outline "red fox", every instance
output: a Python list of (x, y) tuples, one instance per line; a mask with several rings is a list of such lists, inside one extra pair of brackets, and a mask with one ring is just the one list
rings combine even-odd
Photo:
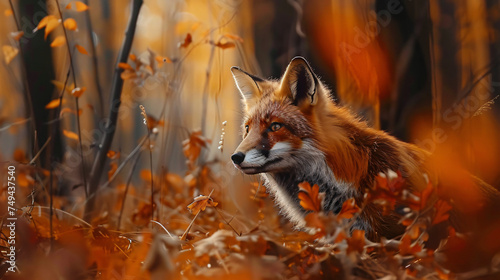
[[(237, 86), (242, 96), (245, 107), (245, 115), (243, 125), (243, 140), (231, 157), (235, 166), (246, 174), (261, 174), (266, 181), (267, 188), (274, 197), (283, 214), (300, 227), (305, 226), (304, 216), (306, 212), (300, 205), (298, 184), (304, 181), (318, 185), (321, 193), (325, 191), (324, 210), (338, 213), (346, 200), (354, 197), (357, 203), (361, 204), (363, 200), (364, 190), (373, 188), (376, 176), (389, 170), (399, 171), (410, 187), (419, 190), (427, 185), (425, 174), (428, 173), (425, 162), (429, 154), (416, 146), (400, 141), (384, 132), (371, 128), (365, 123), (353, 116), (348, 109), (335, 104), (331, 99), (329, 91), (314, 73), (306, 60), (301, 57), (296, 57), (289, 64), (281, 80), (265, 80), (249, 74), (237, 67), (230, 68)], [(352, 227), (365, 230), (368, 238), (374, 240), (382, 236), (391, 238), (403, 233), (395, 215), (384, 216), (376, 206), (368, 204)]]

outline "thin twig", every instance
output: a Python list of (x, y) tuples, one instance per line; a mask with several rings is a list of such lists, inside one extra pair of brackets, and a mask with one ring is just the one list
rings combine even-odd
[(52, 138), (51, 137), (50, 135), (47, 140), (44, 144), (39, 150), (37, 153), (32, 159), (29, 163), (31, 165), (33, 165), (38, 158), (41, 154), (43, 150), (47, 147)]
[[(88, 197), (87, 184), (87, 176), (85, 168), (85, 162), (83, 154), (83, 149), (81, 133), (81, 129), (79, 111), (79, 97), (75, 95), (76, 115), (77, 121), (78, 139), (80, 152), (82, 173), (83, 185), (84, 183), (85, 196)], [(60, 19), (63, 23), (62, 26), (66, 42), (67, 49), (70, 61), (71, 72), (73, 78), (73, 82), (75, 86), (75, 89), (78, 88), (74, 66), (73, 56), (72, 55), (66, 28), (64, 26), (64, 19), (60, 7), (59, 2), (60, 1), (56, 0), (56, 5), (59, 13)]]
[[(35, 115), (32, 102), (30, 89), (29, 87), (27, 75), (26, 64), (23, 48), (21, 45), (21, 41), (19, 41), (19, 48), (22, 64), (21, 71), (23, 78), (23, 82), (25, 90), (24, 91), (25, 107), (26, 113), (30, 122), (32, 129), (27, 132), (36, 131)], [(9, 0), (10, 7), (13, 15), (16, 27), (18, 32), (21, 32), (22, 30), (18, 21), (18, 18), (13, 5), (12, 0)], [(28, 140), (31, 141), (30, 146), (29, 152), (32, 153), (32, 149), (34, 151), (38, 150), (38, 145), (36, 141)], [(40, 165), (40, 161), (36, 164)], [(29, 139), (33, 139), (31, 136)], [(32, 156), (32, 154), (29, 155)]]
[[(85, 16), (85, 19), (87, 27), (87, 32), (90, 42), (91, 48), (92, 63), (94, 78), (98, 96), (99, 98), (99, 116), (101, 119), (104, 113), (103, 104), (103, 97), (101, 85), (99, 79), (98, 65), (96, 48), (95, 47), (93, 36), (93, 29), (91, 20), (90, 15), (90, 9), (88, 9), (84, 12)], [(88, 0), (83, 0), (84, 4), (88, 5)]]
[(127, 179), (121, 207), (118, 219), (117, 227), (117, 231), (121, 230), (120, 229), (121, 222), (122, 216), (124, 209), (126, 198), (128, 194), (129, 186), (133, 175), (141, 154), (138, 154)]
[(112, 99), (110, 103), (110, 107), (108, 120), (104, 136), (93, 164), (90, 175), (90, 179), (88, 185), (89, 195), (89, 199), (85, 206), (84, 214), (84, 218), (87, 222), (90, 220), (94, 209), (96, 197), (93, 194), (97, 191), (99, 182), (106, 160), (106, 155), (111, 146), (118, 120), (118, 113), (121, 102), (121, 95), (124, 82), (120, 75), (124, 70), (118, 67), (119, 62), (126, 63), (131, 49), (137, 23), (138, 16), (144, 0), (133, 0), (131, 15), (126, 32), (124, 41), (119, 54), (115, 67), (112, 83), (111, 95)]

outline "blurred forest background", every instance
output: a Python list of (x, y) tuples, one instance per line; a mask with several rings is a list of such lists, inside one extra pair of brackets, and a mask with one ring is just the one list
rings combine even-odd
[[(234, 65), (263, 78), (279, 78), (292, 58), (298, 55), (307, 58), (314, 70), (331, 89), (336, 102), (349, 107), (373, 126), (384, 130), (404, 141), (411, 142), (442, 156), (442, 164), (451, 176), (456, 169), (466, 169), (496, 187), (500, 186), (500, 110), (498, 96), (500, 92), (500, 1), (478, 0), (443, 1), (381, 0), (216, 0), (212, 1), (110, 0), (93, 1), (15, 0), (0, 2), (0, 44), (2, 48), (0, 74), (0, 156), (2, 185), (6, 180), (7, 165), (17, 166), (16, 206), (24, 220), (18, 224), (18, 267), (28, 273), (10, 277), (24, 277), (40, 272), (47, 263), (46, 256), (54, 256), (40, 277), (50, 279), (55, 275), (66, 277), (77, 271), (82, 278), (120, 279), (128, 275), (154, 277), (158, 271), (150, 259), (146, 263), (151, 274), (140, 275), (140, 263), (148, 253), (152, 238), (148, 233), (166, 230), (194, 243), (222, 229), (246, 233), (263, 223), (274, 229), (283, 224), (267, 197), (258, 205), (254, 199), (262, 194), (257, 179), (242, 175), (230, 164), (229, 157), (241, 138), (241, 102), (229, 69)], [(209, 196), (219, 203), (216, 210), (195, 220), (186, 207), (197, 195)], [(212, 275), (198, 268), (213, 262), (205, 259), (186, 268), (185, 260), (176, 256), (175, 267), (189, 277), (197, 274)], [(83, 249), (63, 236), (84, 228), (82, 236), (70, 239), (88, 241), (92, 245)], [(290, 276), (299, 273), (289, 267), (276, 269)], [(0, 207), (6, 209), (7, 193), (2, 191)], [(128, 51), (126, 33), (134, 40)], [(209, 256), (217, 261), (227, 256)], [(70, 262), (67, 269), (56, 268)], [(162, 261), (168, 254), (158, 253)], [(117, 111), (116, 124), (111, 115)], [(311, 272), (305, 267), (300, 275)], [(447, 274), (440, 270), (436, 277)], [(173, 268), (161, 267), (163, 272)], [(223, 272), (233, 271), (225, 266)]]

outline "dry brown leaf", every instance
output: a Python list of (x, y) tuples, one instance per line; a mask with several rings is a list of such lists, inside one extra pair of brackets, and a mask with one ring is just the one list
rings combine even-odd
[(446, 202), (447, 201), (442, 200), (438, 200), (435, 205), (436, 212), (434, 218), (432, 222), (433, 225), (436, 224), (440, 223), (444, 221), (448, 220), (449, 217), (449, 213), (448, 213), (452, 208), (453, 207)]
[(58, 47), (64, 45), (66, 41), (64, 36), (60, 35), (61, 36), (57, 36), (50, 45), (52, 47)]
[(201, 195), (197, 197), (196, 197), (192, 203), (187, 206), (190, 211), (194, 215), (198, 214), (201, 211), (205, 211), (205, 210), (207, 206), (211, 206), (216, 207), (219, 203), (214, 201), (213, 200), (210, 196), (205, 196)]
[(319, 195), (319, 186), (316, 184), (311, 187), (308, 182), (303, 182), (298, 184), (299, 190), (298, 198), (300, 199), (300, 205), (306, 210), (318, 212), (322, 211), (322, 202), (324, 195)]
[(193, 131), (188, 139), (184, 140), (182, 144), (183, 144), (183, 150), (184, 154), (188, 160), (190, 165), (190, 168), (193, 168), (195, 162), (199, 156), (201, 151), (202, 146), (203, 147), (207, 147), (208, 145), (211, 141), (201, 135), (201, 131)]
[(184, 41), (178, 45), (181, 48), (187, 48), (192, 42), (192, 37), (190, 33), (187, 33), (185, 39), (184, 37)]
[(351, 238), (347, 238), (347, 242), (348, 246), (347, 250), (347, 254), (354, 252), (362, 253), (364, 249), (365, 243), (366, 245), (365, 238), (365, 234), (364, 230), (360, 230), (357, 229), (353, 230)]
[(411, 242), (411, 238), (410, 236), (405, 234), (402, 238), (399, 245), (400, 254), (403, 256), (410, 255), (414, 255), (422, 251), (422, 246), (420, 245), (416, 242), (413, 244)]
[(349, 219), (353, 217), (356, 213), (360, 212), (360, 208), (357, 206), (354, 198), (350, 198), (344, 202), (342, 208), (337, 217), (338, 217), (339, 221), (341, 219)]

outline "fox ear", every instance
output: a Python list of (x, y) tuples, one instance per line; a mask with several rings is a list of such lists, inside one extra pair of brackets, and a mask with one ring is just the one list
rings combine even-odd
[(244, 100), (247, 105), (253, 100), (257, 98), (261, 95), (261, 91), (258, 83), (263, 81), (262, 79), (252, 75), (242, 70), (238, 67), (233, 66), (231, 69), (232, 74), (235, 81), (236, 85), (244, 99)]
[(314, 73), (306, 60), (302, 57), (296, 56), (298, 57), (293, 58), (286, 70), (281, 82), (281, 91), (292, 99), (294, 105), (304, 104), (303, 102), (307, 102), (306, 104), (314, 105), (317, 103), (318, 99), (317, 89), (318, 79)]

